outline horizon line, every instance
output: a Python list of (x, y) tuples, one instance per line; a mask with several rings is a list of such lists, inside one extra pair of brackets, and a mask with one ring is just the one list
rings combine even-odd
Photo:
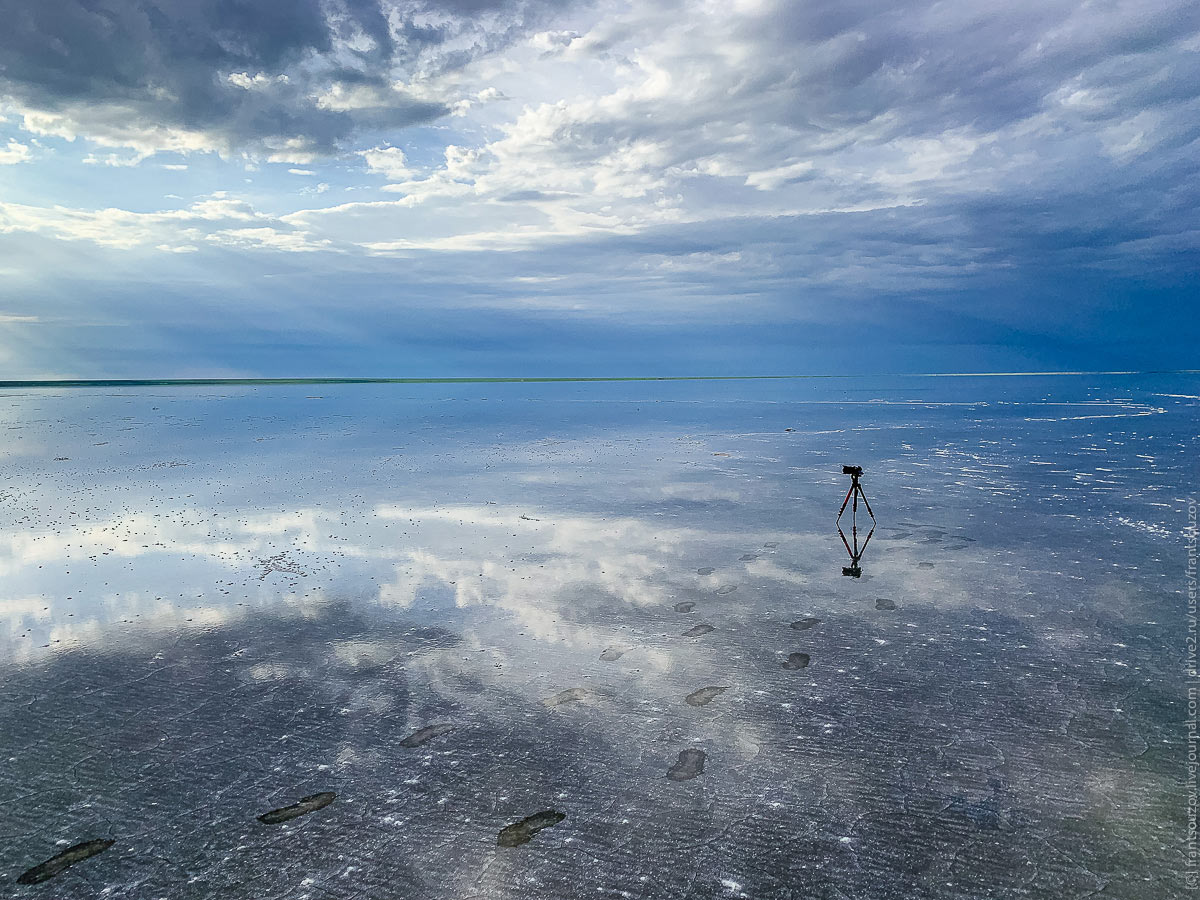
[(1051, 371), (890, 373), (871, 374), (865, 373), (837, 374), (635, 376), (577, 376), (485, 377), (294, 377), (268, 378), (246, 377), (208, 378), (82, 379), (22, 379), (0, 380), (0, 389), (22, 388), (182, 386), (275, 386), (313, 384), (433, 384), (510, 383), (575, 383), (751, 380), (854, 379), (863, 378), (951, 378), (1006, 377), (1199, 375), (1200, 369), (1176, 370), (1073, 370)]

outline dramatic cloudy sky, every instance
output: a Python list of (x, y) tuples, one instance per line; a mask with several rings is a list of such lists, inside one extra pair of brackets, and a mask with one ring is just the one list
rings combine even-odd
[(792, 0), (38, 0), (0, 1), (0, 378), (270, 375), (555, 375), (937, 371), (1069, 368), (1169, 368), (1197, 366), (1200, 223), (1200, 5), (1192, 0)]

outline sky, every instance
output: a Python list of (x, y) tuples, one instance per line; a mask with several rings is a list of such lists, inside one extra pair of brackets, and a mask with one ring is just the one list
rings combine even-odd
[(0, 0), (0, 375), (0, 379), (355, 376), (406, 377), (790, 374), (1200, 368), (1200, 165), (1200, 5), (1191, 0), (906, 0), (902, 2), (702, 0)]

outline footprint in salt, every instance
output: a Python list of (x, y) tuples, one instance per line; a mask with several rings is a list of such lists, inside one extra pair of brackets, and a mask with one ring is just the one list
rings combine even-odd
[(685, 698), (685, 702), (690, 705), (698, 707), (706, 705), (719, 695), (727, 690), (727, 687), (713, 686), (707, 686), (699, 689), (689, 694)]
[(704, 772), (704, 764), (707, 756), (703, 750), (693, 748), (680, 751), (677, 761), (670, 768), (666, 774), (669, 779), (675, 781), (683, 781), (696, 777)]

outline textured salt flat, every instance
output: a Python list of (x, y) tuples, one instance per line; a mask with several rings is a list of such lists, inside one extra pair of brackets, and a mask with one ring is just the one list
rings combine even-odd
[[(310, 388), (11, 390), (0, 393), (6, 444), (0, 490), (0, 878), (14, 896), (169, 898), (595, 897), (946, 898), (1182, 898), (1184, 813), (1182, 532), (1197, 456), (1196, 379), (1084, 379), (755, 385), (401, 385)], [(879, 524), (857, 579), (841, 577), (846, 554), (831, 524), (846, 488), (841, 463), (858, 463)], [(72, 846), (96, 839), (116, 842), (37, 885), (16, 885), (19, 875)], [(256, 818), (308, 800), (303, 813), (269, 826)]]

